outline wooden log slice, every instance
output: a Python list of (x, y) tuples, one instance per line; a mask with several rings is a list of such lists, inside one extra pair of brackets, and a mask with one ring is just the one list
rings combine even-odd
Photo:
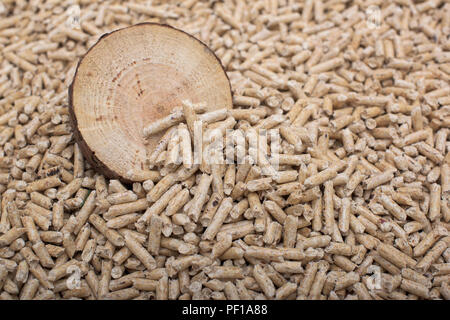
[(181, 107), (181, 101), (188, 99), (194, 103), (204, 102), (208, 111), (223, 108), (232, 108), (231, 87), (227, 76), (219, 60), (207, 46), (189, 34), (166, 25), (151, 23), (142, 23), (103, 35), (95, 45), (91, 47), (79, 63), (72, 83), (69, 89), (69, 109), (75, 138), (87, 160), (101, 173), (110, 178), (118, 178), (126, 182), (147, 180), (155, 175), (149, 170), (146, 160), (163, 133), (153, 135), (148, 139), (143, 138), (143, 128), (152, 122), (168, 115), (174, 107)]

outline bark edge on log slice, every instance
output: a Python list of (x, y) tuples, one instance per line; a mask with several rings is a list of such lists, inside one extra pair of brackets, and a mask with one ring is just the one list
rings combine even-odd
[[(188, 99), (195, 103), (205, 102), (209, 111), (222, 108), (232, 108), (231, 84), (220, 60), (203, 42), (183, 31), (164, 24), (145, 22), (103, 34), (79, 61), (69, 91), (69, 117), (74, 133), (74, 137), (84, 156), (95, 170), (109, 178), (118, 179), (126, 183), (137, 182), (149, 179), (151, 175), (145, 160), (164, 132), (158, 133), (146, 141), (142, 134), (143, 127), (153, 121), (168, 115), (173, 108), (181, 105), (181, 100)], [(157, 45), (169, 49), (163, 54), (158, 54)], [(115, 137), (118, 134), (125, 144), (124, 150)], [(178, 62), (177, 56), (192, 60)], [(153, 76), (159, 81), (146, 81)], [(109, 127), (100, 124), (105, 121)], [(99, 110), (107, 114), (98, 114)], [(106, 135), (102, 142), (102, 134)], [(141, 52), (134, 51), (141, 48)], [(136, 38), (142, 41), (137, 43)]]

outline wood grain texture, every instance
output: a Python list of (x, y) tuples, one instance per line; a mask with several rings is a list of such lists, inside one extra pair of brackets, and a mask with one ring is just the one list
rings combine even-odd
[(87, 160), (101, 173), (110, 178), (118, 178), (125, 182), (144, 181), (155, 175), (147, 169), (146, 159), (164, 132), (157, 134), (145, 140), (142, 134), (144, 126), (169, 114), (174, 107), (181, 106), (181, 101), (187, 99), (194, 103), (205, 102), (209, 111), (222, 108), (232, 108), (231, 86), (227, 76), (219, 60), (209, 48), (197, 39), (184, 32), (166, 25), (151, 23), (142, 23), (103, 35), (79, 62), (73, 81), (69, 89), (69, 110), (75, 138)]

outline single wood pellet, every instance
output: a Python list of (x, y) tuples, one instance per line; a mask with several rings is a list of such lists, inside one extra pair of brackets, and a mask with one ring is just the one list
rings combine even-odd
[[(79, 0), (75, 11), (71, 1), (36, 1), (3, 1), (0, 26), (0, 299), (316, 299), (321, 300), (450, 299), (450, 141), (450, 3), (445, 1), (297, 1), (293, 0), (153, 1), (148, 6), (128, 1), (109, 1), (102, 4)], [(233, 90), (234, 110), (220, 109), (205, 113), (204, 105), (183, 101), (170, 116), (145, 125), (145, 137), (164, 131), (162, 138), (148, 158), (148, 168), (159, 172), (154, 179), (128, 185), (100, 176), (83, 157), (68, 120), (68, 90), (79, 59), (104, 33), (145, 21), (166, 23), (189, 33), (211, 47), (225, 67)], [(231, 154), (231, 161), (211, 162), (215, 155), (198, 153), (199, 143), (204, 150), (218, 143)], [(279, 141), (279, 151), (270, 149), (272, 142)], [(202, 142), (197, 136), (202, 130), (205, 134)]]

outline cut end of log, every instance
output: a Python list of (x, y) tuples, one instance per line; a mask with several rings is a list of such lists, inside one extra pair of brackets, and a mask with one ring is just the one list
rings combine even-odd
[(119, 30), (103, 35), (95, 45), (91, 47), (79, 63), (72, 83), (69, 89), (69, 112), (76, 140), (86, 158), (96, 170), (108, 177), (128, 182), (152, 179), (156, 174), (148, 169), (147, 158), (164, 132), (154, 135), (145, 140), (142, 133), (144, 126), (166, 116), (176, 107), (180, 107), (183, 100), (189, 100), (194, 103), (206, 103), (206, 111), (224, 108), (232, 108), (232, 99), (230, 82), (220, 61), (206, 45), (189, 34), (166, 25), (151, 23), (143, 23)]

